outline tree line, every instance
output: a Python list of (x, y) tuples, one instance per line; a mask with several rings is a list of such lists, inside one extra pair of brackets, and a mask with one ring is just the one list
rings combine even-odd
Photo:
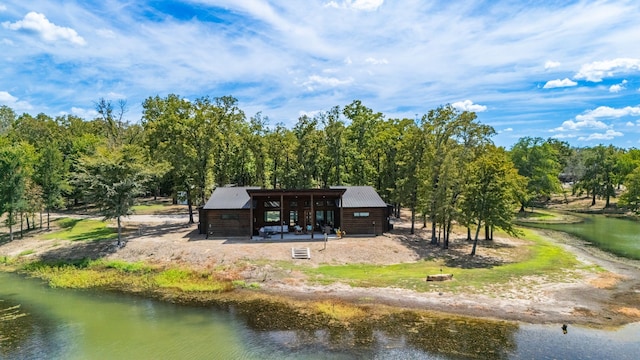
[(70, 115), (57, 116), (17, 114), (7, 106), (0, 107), (0, 215), (4, 214), (12, 240), (14, 225), (26, 223), (26, 229), (35, 227), (36, 214), (84, 203), (95, 204), (106, 218), (116, 219), (120, 231), (120, 218), (128, 214), (136, 198), (143, 195), (182, 195), (188, 203), (191, 223), (194, 207), (204, 204), (215, 187), (229, 185), (292, 189), (326, 187), (333, 185), (371, 185), (398, 211), (403, 206), (412, 211), (412, 232), (419, 217), (426, 227), (428, 218), (432, 228), (432, 243), (447, 247), (453, 224), (465, 225), (476, 244), (482, 227), (488, 239), (494, 226), (514, 234), (513, 218), (515, 211), (545, 203), (553, 193), (562, 193), (561, 180), (573, 183), (572, 192), (605, 199), (608, 206), (617, 189), (623, 193), (617, 204), (638, 212), (640, 204), (640, 150), (601, 146), (577, 148), (556, 139), (522, 138), (508, 150), (493, 144), (494, 129), (479, 122), (474, 112), (459, 111), (448, 105), (441, 106), (413, 119), (388, 118), (356, 101), (312, 116), (303, 114), (290, 129), (281, 123), (271, 124), (269, 118), (258, 113), (248, 118), (232, 96), (189, 100), (173, 93), (165, 97), (149, 97), (144, 101), (141, 121), (133, 123), (125, 120), (126, 102), (101, 99), (94, 104), (98, 115), (92, 120)]

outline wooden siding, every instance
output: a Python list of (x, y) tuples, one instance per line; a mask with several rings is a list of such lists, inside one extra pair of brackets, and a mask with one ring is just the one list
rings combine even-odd
[[(205, 223), (201, 222), (202, 226), (208, 228), (208, 237), (235, 237), (237, 236), (250, 237), (252, 233), (249, 224), (250, 224), (249, 211), (245, 209), (233, 210), (204, 210), (205, 215)], [(223, 215), (238, 218), (227, 219), (223, 219)]]
[[(373, 234), (375, 229), (375, 234), (379, 235), (388, 230), (387, 208), (344, 208), (343, 211), (344, 216), (342, 220), (342, 230), (346, 231), (347, 235), (354, 234), (359, 234), (364, 235), (369, 234)], [(355, 217), (353, 213), (362, 213), (367, 211), (370, 215), (367, 217)], [(375, 227), (373, 223), (373, 222), (375, 222)]]

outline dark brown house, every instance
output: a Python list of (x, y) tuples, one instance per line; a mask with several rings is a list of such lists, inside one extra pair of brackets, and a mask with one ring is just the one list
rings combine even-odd
[(251, 237), (259, 234), (259, 229), (265, 229), (276, 238), (288, 233), (304, 233), (311, 237), (318, 236), (327, 225), (334, 231), (340, 229), (350, 235), (378, 235), (389, 230), (389, 213), (387, 205), (371, 186), (336, 186), (325, 189), (264, 189), (253, 187), (224, 187), (216, 188), (207, 203), (199, 210), (200, 232), (213, 237)]

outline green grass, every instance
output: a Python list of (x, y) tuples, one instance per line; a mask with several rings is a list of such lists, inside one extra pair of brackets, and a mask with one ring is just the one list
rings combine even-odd
[(18, 257), (26, 256), (34, 253), (35, 251), (31, 249), (30, 249), (22, 251), (18, 255)]
[[(341, 282), (360, 287), (398, 287), (423, 291), (438, 289), (454, 291), (466, 288), (479, 288), (489, 285), (504, 285), (518, 277), (533, 275), (538, 275), (552, 278), (566, 276), (565, 270), (575, 269), (578, 263), (574, 256), (561, 248), (545, 240), (533, 232), (525, 229), (523, 233), (526, 239), (531, 240), (531, 244), (527, 246), (526, 257), (520, 261), (486, 268), (474, 268), (446, 267), (443, 260), (427, 260), (411, 263), (406, 263), (382, 266), (365, 264), (333, 265), (322, 265), (316, 268), (301, 267), (297, 269), (305, 273), (314, 281), (321, 284), (328, 284), (336, 282)], [(454, 275), (454, 281), (442, 282), (426, 282), (426, 276), (442, 272)]]
[(63, 229), (44, 235), (43, 239), (53, 239), (75, 241), (108, 240), (117, 238), (117, 230), (112, 228), (108, 228), (106, 223), (102, 221), (83, 219), (62, 218), (54, 221)]
[(167, 205), (159, 204), (142, 204), (138, 205), (135, 205), (130, 209), (136, 214), (142, 215), (145, 214), (147, 215), (165, 211), (167, 209)]
[[(215, 274), (175, 268), (159, 269), (141, 262), (130, 263), (118, 260), (109, 261), (101, 259), (96, 260), (84, 259), (71, 262), (60, 262), (50, 263), (39, 261), (29, 263), (23, 266), (22, 270), (33, 276), (47, 280), (50, 286), (60, 288), (90, 288), (94, 287), (115, 288), (122, 288), (131, 291), (152, 291), (156, 289), (174, 289), (185, 292), (222, 292), (231, 290), (236, 287), (231, 279), (218, 279)], [(243, 287), (253, 288), (252, 284)]]

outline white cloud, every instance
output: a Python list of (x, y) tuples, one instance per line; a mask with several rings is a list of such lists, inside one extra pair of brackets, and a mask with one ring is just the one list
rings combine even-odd
[(612, 130), (608, 130), (604, 133), (593, 133), (586, 137), (580, 137), (577, 139), (583, 141), (600, 140), (611, 140), (615, 138), (616, 137), (624, 136), (624, 134), (620, 132)]
[(476, 104), (474, 104), (470, 99), (469, 101), (468, 99), (463, 101), (455, 102), (451, 104), (454, 108), (459, 110), (462, 111), (483, 112), (487, 110), (487, 106)]
[(592, 82), (601, 82), (603, 78), (612, 77), (618, 74), (640, 71), (640, 59), (626, 58), (616, 58), (618, 59), (603, 61), (598, 61), (588, 64), (582, 65), (580, 71), (576, 74), (574, 78), (579, 79), (585, 79)]
[(114, 31), (107, 29), (100, 29), (96, 30), (96, 32), (98, 35), (104, 38), (110, 39), (114, 39), (116, 36)]
[(71, 107), (71, 114), (75, 115), (86, 120), (90, 120), (96, 118), (98, 115), (97, 111), (93, 109), (87, 109), (75, 107)]
[(547, 89), (563, 87), (569, 87), (576, 86), (577, 84), (578, 83), (567, 78), (561, 80), (559, 79), (548, 81), (543, 87), (543, 88)]
[(582, 115), (575, 116), (577, 120), (582, 121), (592, 120), (600, 118), (618, 118), (626, 116), (640, 116), (640, 106), (632, 107), (628, 106), (623, 108), (613, 108), (606, 106), (601, 106), (595, 109), (587, 111)]
[(513, 130), (513, 128), (507, 128), (502, 130), (504, 131), (502, 132), (512, 132)]
[(8, 92), (4, 91), (0, 91), (0, 104), (10, 107), (14, 110), (29, 110), (33, 107), (26, 101), (21, 101), (17, 98)]
[(372, 58), (374, 57), (369, 57), (364, 61), (370, 64), (375, 65), (388, 64), (388, 60), (384, 58), (380, 59)]
[(630, 121), (626, 123), (626, 126), (630, 127), (634, 127), (636, 125), (632, 122)]
[(308, 76), (308, 80), (303, 83), (304, 87), (305, 85), (309, 91), (313, 91), (317, 85), (324, 87), (335, 87), (351, 83), (354, 80), (350, 78), (345, 80), (341, 80), (334, 77), (324, 77), (316, 75)]
[(578, 121), (568, 120), (563, 122), (561, 126), (554, 129), (551, 131), (559, 131), (559, 132), (580, 130), (583, 129), (605, 129), (609, 126), (600, 121), (594, 119), (586, 118), (584, 119), (578, 119)]
[(625, 87), (623, 85), (617, 84), (615, 85), (610, 86), (609, 91), (609, 92), (616, 93), (617, 93), (625, 89)]
[(625, 85), (626, 85), (628, 81), (627, 80), (623, 80), (620, 84), (616, 84), (611, 86), (609, 89), (609, 91), (613, 93), (617, 93), (621, 91), (626, 89)]
[(560, 139), (570, 139), (578, 137), (574, 134), (567, 134), (559, 133), (561, 134), (556, 134), (550, 137)]
[(562, 64), (561, 63), (556, 61), (547, 61), (544, 66), (545, 70), (546, 70), (558, 67)]
[(6, 5), (0, 4), (0, 11), (6, 11), (7, 9), (7, 7), (5, 6)]
[(70, 28), (58, 26), (50, 22), (45, 15), (35, 12), (29, 12), (24, 18), (13, 23), (7, 22), (2, 23), (3, 27), (12, 30), (24, 30), (37, 33), (40, 37), (46, 41), (50, 41), (65, 40), (78, 45), (85, 45), (86, 41), (74, 30)]
[(119, 93), (114, 92), (110, 92), (107, 94), (107, 98), (110, 99), (114, 99), (118, 100), (122, 99), (126, 99), (126, 95)]
[(373, 11), (379, 8), (383, 4), (384, 0), (345, 0), (341, 2), (331, 1), (325, 4), (326, 7), (329, 7), (345, 9), (350, 9), (368, 11)]

